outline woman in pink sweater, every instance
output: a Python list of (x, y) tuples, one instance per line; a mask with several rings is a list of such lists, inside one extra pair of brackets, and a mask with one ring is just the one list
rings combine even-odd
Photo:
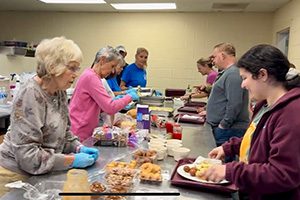
[(101, 81), (101, 78), (106, 78), (114, 69), (117, 65), (121, 57), (119, 53), (114, 49), (110, 47), (106, 47), (99, 50), (96, 55), (95, 60), (91, 68), (86, 69), (82, 74), (77, 82), (77, 84), (72, 97), (69, 108), (70, 112), (71, 128), (72, 132), (79, 137), (81, 141), (86, 139), (91, 136), (94, 129), (98, 126), (100, 113), (104, 112), (111, 115), (116, 113), (123, 108), (130, 102), (139, 98), (135, 90), (131, 90), (126, 93), (129, 93), (122, 98), (115, 100), (107, 93)]

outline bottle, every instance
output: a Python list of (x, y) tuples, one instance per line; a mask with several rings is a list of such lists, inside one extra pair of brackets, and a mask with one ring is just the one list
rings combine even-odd
[(0, 87), (0, 104), (3, 105), (4, 103), (4, 96), (3, 87)]
[(0, 104), (4, 105), (7, 104), (8, 92), (7, 94), (6, 87), (1, 87), (0, 90)]
[[(85, 193), (90, 193), (88, 178), (88, 174), (86, 170), (78, 169), (72, 169), (68, 171), (67, 175), (67, 179), (64, 184), (63, 188), (63, 192)], [(62, 200), (91, 200), (91, 196), (63, 196)]]
[(176, 123), (173, 125), (173, 131), (172, 138), (175, 139), (181, 140), (182, 138), (182, 128), (180, 124)]
[(186, 91), (185, 95), (188, 96), (187, 102), (190, 102), (191, 100), (192, 88), (190, 86), (190, 84), (189, 84), (186, 90)]
[(191, 84), (189, 84), (186, 90), (186, 94), (191, 94), (192, 93), (192, 89), (190, 85)]
[(167, 121), (165, 125), (166, 127), (166, 139), (172, 139), (173, 138), (172, 134), (173, 136), (173, 122), (168, 121), (168, 123)]

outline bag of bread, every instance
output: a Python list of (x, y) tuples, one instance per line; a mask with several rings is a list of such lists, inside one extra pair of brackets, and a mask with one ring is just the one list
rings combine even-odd
[(126, 114), (130, 116), (135, 119), (136, 119), (137, 113), (137, 109), (132, 109), (128, 111), (127, 112)]

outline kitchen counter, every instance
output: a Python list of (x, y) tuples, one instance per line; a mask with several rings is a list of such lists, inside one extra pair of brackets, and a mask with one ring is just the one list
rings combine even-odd
[[(138, 190), (143, 188), (157, 190), (164, 192), (180, 192), (180, 196), (176, 199), (195, 199), (199, 200), (204, 199), (212, 199), (216, 200), (227, 199), (232, 199), (231, 195), (222, 193), (210, 192), (203, 189), (201, 190), (190, 189), (173, 186), (168, 179), (168, 174), (170, 177), (176, 165), (176, 162), (173, 157), (168, 157), (162, 161), (158, 161), (158, 163), (161, 167), (163, 172), (166, 176), (161, 184), (157, 185), (142, 183), (137, 183), (134, 189)], [(208, 153), (215, 145), (213, 137), (208, 126), (186, 124), (182, 124), (183, 130), (183, 146), (191, 149), (190, 157), (196, 157), (201, 155), (206, 157)], [(123, 156), (125, 161), (133, 159), (131, 153), (135, 150), (128, 147), (97, 147), (100, 151), (100, 156), (95, 165), (86, 169), (89, 173), (90, 181), (103, 180), (103, 175), (91, 177), (91, 175), (100, 171), (110, 161), (118, 157)], [(28, 183), (35, 184), (47, 180), (64, 181), (66, 177), (66, 171), (62, 172), (53, 172), (49, 174), (37, 176), (33, 176), (28, 179)], [(13, 189), (1, 198), (1, 200), (8, 200), (23, 199), (23, 195), (24, 191), (21, 189)], [(89, 145), (93, 144), (92, 139), (85, 141), (85, 145)], [(152, 131), (164, 135), (164, 128), (161, 133), (157, 128)], [(142, 145), (147, 145), (145, 141)]]

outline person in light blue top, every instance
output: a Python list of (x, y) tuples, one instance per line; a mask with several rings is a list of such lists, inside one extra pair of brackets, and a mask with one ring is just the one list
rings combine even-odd
[(123, 70), (123, 68), (125, 65), (126, 64), (123, 58), (122, 58), (117, 66), (116, 65), (115, 71), (110, 74), (109, 77), (106, 78), (106, 80), (110, 88), (113, 92), (115, 96), (119, 95), (123, 95), (127, 93), (126, 92), (121, 90), (121, 89), (117, 81), (117, 76), (120, 75)]
[(147, 81), (147, 75), (146, 71), (148, 55), (149, 54), (147, 49), (143, 48), (138, 48), (135, 57), (136, 61), (133, 63), (127, 66), (123, 72), (120, 86), (122, 90), (126, 90), (129, 87), (138, 87), (136, 86), (146, 87)]
[(117, 77), (115, 77), (117, 76), (113, 77), (109, 79), (107, 79), (107, 82), (110, 87), (112, 91), (121, 91), (121, 89), (117, 82)]

